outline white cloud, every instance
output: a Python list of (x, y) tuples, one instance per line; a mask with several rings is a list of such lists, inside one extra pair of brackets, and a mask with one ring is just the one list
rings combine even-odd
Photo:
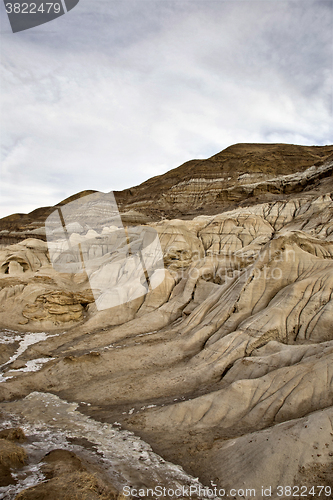
[(15, 212), (29, 211), (41, 205), (58, 203), (62, 198), (84, 189), (119, 190), (139, 183), (153, 175), (158, 175), (194, 157), (207, 157), (236, 142), (287, 142), (307, 144), (324, 144), (332, 141), (332, 41), (330, 37), (332, 22), (332, 2), (221, 1), (201, 0), (190, 2), (147, 0), (143, 2), (95, 0), (93, 4), (82, 1), (67, 15), (39, 28), (16, 34), (3, 33), (1, 92), (2, 108), (2, 161), (0, 217)]

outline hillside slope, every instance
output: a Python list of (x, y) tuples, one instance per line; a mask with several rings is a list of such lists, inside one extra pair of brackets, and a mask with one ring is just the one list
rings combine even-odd
[[(116, 200), (123, 215), (124, 222), (128, 224), (147, 223), (167, 218), (176, 218), (187, 219), (200, 214), (215, 214), (241, 206), (245, 206), (267, 201), (279, 200), (286, 196), (292, 197), (306, 190), (310, 191), (314, 189), (318, 192), (328, 189), (327, 182), (332, 183), (331, 171), (320, 172), (319, 168), (333, 153), (333, 146), (304, 146), (281, 144), (236, 144), (205, 160), (192, 160), (162, 175), (154, 177), (137, 186), (115, 193)], [(5, 244), (14, 243), (30, 236), (38, 237), (45, 240), (44, 221), (56, 207), (40, 207), (29, 214), (16, 214), (0, 219), (0, 240)], [(55, 206), (61, 206), (73, 200), (95, 192), (86, 190), (60, 202)], [(313, 166), (315, 167), (309, 178), (300, 179), (298, 174)], [(280, 176), (295, 175), (295, 182), (287, 178), (284, 183)]]

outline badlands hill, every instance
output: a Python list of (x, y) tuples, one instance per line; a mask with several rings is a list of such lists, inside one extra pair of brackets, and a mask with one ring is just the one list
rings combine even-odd
[[(304, 498), (332, 498), (333, 484), (333, 157), (333, 146), (317, 147), (254, 144), (233, 146), (207, 160), (196, 160), (116, 195), (132, 248), (141, 248), (142, 233), (130, 224), (147, 223), (142, 228), (157, 231), (166, 272), (158, 283), (159, 271), (152, 273), (145, 294), (136, 293), (143, 288), (131, 255), (115, 259), (111, 228), (97, 234), (77, 224), (71, 237), (98, 266), (82, 269), (68, 268), (68, 252), (59, 251), (56, 259), (66, 267), (54, 269), (41, 227), (51, 208), (30, 214), (19, 226), (13, 217), (0, 221), (4, 242), (15, 236), (18, 242), (0, 249), (0, 318), (1, 336), (0, 423), (6, 428), (21, 426), (28, 438), (27, 444), (10, 441), (7, 435), (21, 435), (18, 429), (0, 438), (0, 466), (4, 472), (3, 489), (12, 481), (16, 499), (64, 497), (70, 484), (73, 498), (93, 490), (94, 498), (116, 498), (125, 484), (138, 487), (203, 485), (226, 490), (230, 498), (254, 498), (246, 489), (255, 489), (257, 498), (265, 498), (261, 488), (272, 488), (270, 498)], [(116, 291), (123, 300), (118, 306), (98, 309), (96, 304)], [(29, 464), (18, 476), (11, 473), (9, 463), (19, 471), (24, 462)], [(27, 489), (21, 478), (29, 477), (34, 488)]]
[[(333, 146), (304, 146), (281, 144), (236, 144), (207, 159), (201, 160), (192, 160), (162, 175), (156, 176), (137, 186), (114, 193), (125, 223), (131, 224), (155, 222), (165, 218), (174, 218), (189, 219), (201, 214), (212, 215), (241, 206), (245, 206), (282, 199), (290, 199), (294, 196), (315, 189), (319, 192), (331, 189), (332, 184), (331, 169), (321, 168), (327, 159), (333, 155)], [(44, 221), (54, 211), (55, 207), (42, 207), (28, 214), (13, 214), (0, 220), (0, 239), (7, 244), (16, 242), (31, 236), (45, 239)], [(87, 190), (76, 194), (58, 203), (56, 207), (60, 207), (75, 199), (95, 192)]]

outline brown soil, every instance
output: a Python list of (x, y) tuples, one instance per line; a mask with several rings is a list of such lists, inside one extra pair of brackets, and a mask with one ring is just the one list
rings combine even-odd
[(25, 450), (20, 446), (12, 442), (15, 440), (24, 441), (24, 434), (22, 429), (9, 429), (1, 431), (0, 436), (0, 486), (5, 486), (16, 483), (11, 473), (11, 469), (21, 467), (25, 464), (27, 457)]
[(50, 452), (43, 459), (42, 471), (45, 476), (46, 480), (33, 487), (24, 490), (17, 495), (15, 500), (114, 500), (119, 498), (119, 494), (115, 488), (99, 473), (95, 471), (91, 465), (85, 462), (72, 452), (66, 450), (58, 449)]

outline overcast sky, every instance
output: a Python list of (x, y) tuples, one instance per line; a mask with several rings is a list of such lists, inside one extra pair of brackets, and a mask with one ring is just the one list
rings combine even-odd
[(1, 184), (0, 217), (19, 212), (28, 212), (40, 206), (52, 205), (81, 190), (92, 189), (108, 192), (136, 185), (151, 177), (165, 172), (192, 158), (206, 158), (233, 144), (241, 142), (279, 142), (310, 145), (332, 144), (333, 26), (333, 1), (278, 0), (81, 0), (75, 8), (60, 18), (36, 28), (12, 34), (2, 1), (0, 3), (1, 29)]

